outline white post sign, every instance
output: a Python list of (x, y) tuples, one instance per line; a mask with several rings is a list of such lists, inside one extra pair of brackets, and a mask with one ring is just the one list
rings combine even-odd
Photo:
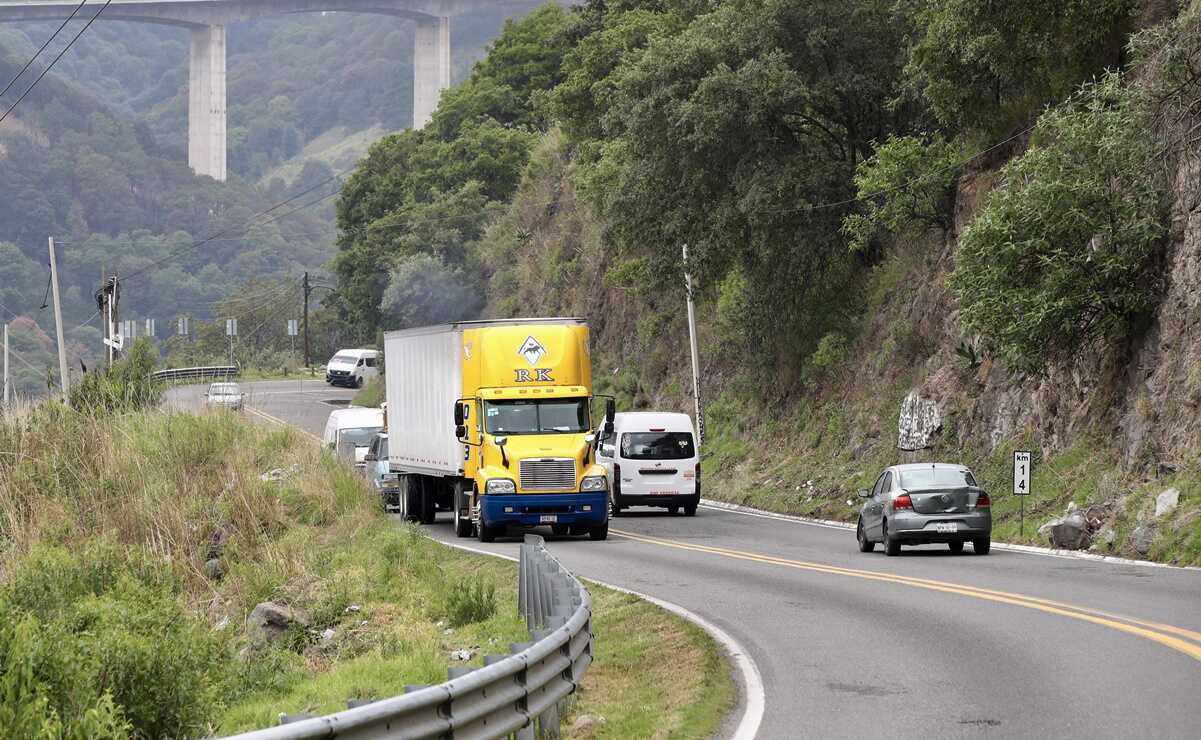
[(1031, 453), (1028, 451), (1014, 451), (1013, 474), (1013, 493), (1016, 495), (1030, 495), (1031, 462)]
[(188, 327), (189, 319), (185, 316), (180, 316), (178, 319), (177, 334), (181, 336), (187, 336), (189, 333), (189, 325)]
[(288, 320), (287, 325), (287, 332), (288, 336), (296, 337), (299, 333), (298, 321), (293, 319), (294, 320)]
[(226, 319), (226, 335), (232, 337), (237, 335), (237, 319)]

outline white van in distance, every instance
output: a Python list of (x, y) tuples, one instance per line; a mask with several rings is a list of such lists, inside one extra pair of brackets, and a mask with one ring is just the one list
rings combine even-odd
[(330, 413), (323, 435), (323, 445), (334, 451), (337, 456), (351, 462), (358, 468), (364, 467), (364, 459), (376, 435), (384, 430), (384, 413), (382, 409), (375, 408), (352, 407), (334, 411)]
[(694, 516), (700, 499), (700, 462), (695, 441), (696, 437), (692, 421), (688, 414), (655, 412), (627, 412), (615, 414), (612, 434), (598, 440), (597, 462), (605, 467), (609, 477), (613, 514), (618, 515), (629, 506), (651, 506), (667, 508), (672, 515), (683, 509), (686, 516)]
[(379, 352), (375, 350), (363, 349), (344, 349), (337, 352), (333, 358), (328, 362), (326, 370), (326, 382), (332, 385), (341, 385), (351, 387), (360, 387), (369, 379), (379, 374), (378, 363)]

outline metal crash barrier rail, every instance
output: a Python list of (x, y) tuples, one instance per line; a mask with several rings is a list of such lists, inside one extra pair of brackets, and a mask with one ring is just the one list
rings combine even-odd
[(453, 667), (448, 670), (449, 681), (435, 686), (407, 686), (403, 695), (374, 702), (326, 716), (305, 718), (279, 726), (234, 736), (239, 740), (272, 740), (412, 738), (490, 739), (512, 737), (518, 740), (559, 737), (560, 714), (568, 697), (575, 691), (592, 660), (591, 597), (579, 581), (548, 553), (540, 536), (527, 534), (520, 550), (518, 606), (530, 630), (531, 642), (510, 644), (510, 655), (485, 656), (483, 667)]
[(239, 367), (235, 365), (217, 366), (167, 369), (154, 372), (150, 375), (154, 380), (172, 383), (208, 379), (228, 379), (236, 376), (239, 372)]

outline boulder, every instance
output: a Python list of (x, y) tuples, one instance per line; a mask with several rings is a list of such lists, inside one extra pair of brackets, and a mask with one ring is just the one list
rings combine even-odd
[(1179, 503), (1179, 491), (1175, 488), (1169, 488), (1160, 493), (1156, 499), (1156, 505), (1155, 514), (1156, 518), (1160, 518), (1170, 515), (1177, 507)]
[(1073, 510), (1062, 518), (1052, 523), (1049, 529), (1051, 544), (1054, 549), (1077, 550), (1087, 549), (1091, 543), (1091, 538), (1089, 524), (1084, 515), (1077, 510)]
[(1146, 555), (1150, 550), (1157, 534), (1157, 526), (1151, 522), (1144, 522), (1136, 526), (1129, 536), (1129, 540), (1132, 548), (1141, 555)]
[(246, 621), (247, 635), (252, 645), (262, 645), (276, 642), (284, 638), (293, 627), (298, 626), (307, 629), (309, 622), (307, 615), (301, 610), (271, 602), (262, 602), (255, 606)]

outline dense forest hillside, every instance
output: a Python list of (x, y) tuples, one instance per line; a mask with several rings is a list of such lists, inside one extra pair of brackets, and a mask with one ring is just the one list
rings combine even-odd
[[(298, 314), (300, 272), (320, 270), (333, 254), (333, 175), (351, 165), (375, 136), (404, 127), (411, 118), (412, 24), (402, 19), (334, 13), (271, 18), (235, 25), (229, 29), (229, 90), (230, 182), (220, 183), (194, 176), (186, 165), (187, 31), (171, 27), (102, 21), (95, 24), (0, 128), (0, 309), (4, 321), (22, 315), (32, 319), (11, 327), (20, 336), (14, 368), (21, 393), (45, 391), (48, 374), (56, 374), (51, 311), (41, 308), (47, 280), (47, 236), (57, 237), (71, 367), (93, 363), (101, 350), (93, 296), (103, 269), (129, 276), (122, 293), (123, 318), (154, 318), (160, 339), (172, 333), (177, 315), (206, 318), (232, 306), (225, 298), (242, 296), (242, 322), (272, 319), (273, 336), (255, 338), (287, 347), (280, 310)], [(517, 4), (457, 19), (452, 40), (457, 75), (462, 77), (507, 17), (533, 6)], [(6, 85), (58, 24), (0, 24), (0, 78)], [(36, 64), (1, 101), (7, 109), (41, 68)], [(76, 22), (50, 47), (40, 63), (48, 62), (81, 25)]]
[[(590, 3), (570, 14), (549, 6), (512, 25), (466, 81), (443, 100), (430, 129), (387, 137), (374, 146), (341, 192), (337, 268), (342, 309), (366, 342), (379, 330), (476, 315), (581, 314), (593, 324), (597, 383), (628, 408), (691, 408), (681, 246), (688, 244), (697, 281), (709, 494), (778, 510), (853, 519), (855, 489), (870, 485), (880, 466), (903, 459), (966, 461), (996, 494), (997, 537), (1018, 539), (1017, 499), (1007, 494), (1011, 450), (1035, 451), (1035, 493), (1027, 515), (1038, 525), (1079, 506), (1087, 526), (1082, 543), (1102, 552), (1201, 562), (1201, 449), (1196, 411), (1201, 385), (1201, 328), (1198, 323), (1197, 176), (1201, 160), (1201, 2), (1097, 0), (1069, 4), (858, 0), (843, 2), (620, 0)], [(1027, 523), (1024, 540), (1048, 541)]]

